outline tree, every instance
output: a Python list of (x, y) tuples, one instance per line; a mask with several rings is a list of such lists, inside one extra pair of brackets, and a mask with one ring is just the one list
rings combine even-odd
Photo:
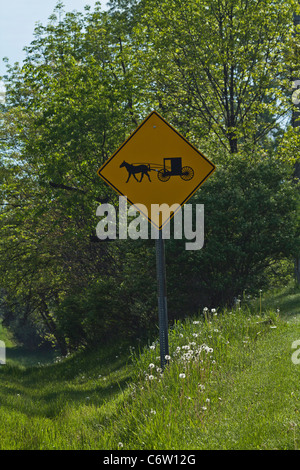
[(267, 0), (252, 0), (245, 2), (241, 0), (168, 1), (151, 0), (146, 2), (141, 2), (142, 19), (135, 30), (139, 41), (143, 46), (145, 57), (143, 64), (149, 77), (148, 86), (153, 88), (153, 92), (163, 112), (172, 117), (185, 132), (197, 141), (213, 134), (225, 152), (235, 153), (242, 150), (250, 153), (272, 136), (275, 130), (280, 128), (280, 120), (284, 119), (291, 108), (290, 97), (287, 91), (289, 87), (289, 66), (284, 59), (292, 38), (293, 16), (297, 3), (293, 0), (282, 2)]
[[(292, 69), (293, 88), (296, 88), (300, 86), (299, 58), (299, 29), (297, 32), (297, 28), (299, 28), (300, 22), (300, 15), (294, 14), (295, 37), (294, 52), (294, 56), (296, 59), (295, 63)], [(294, 129), (298, 133), (297, 137), (299, 138), (300, 118), (300, 101), (296, 98), (294, 103), (295, 107), (293, 110), (292, 119), (292, 125)], [(298, 284), (300, 285), (300, 256), (296, 257), (294, 262), (295, 266), (295, 277)], [(300, 177), (300, 160), (296, 158), (295, 161), (294, 177), (299, 183)]]
[[(65, 352), (64, 337), (60, 333), (54, 312), (62, 300), (92, 282), (99, 273), (108, 275), (115, 266), (106, 262), (114, 256), (109, 245), (93, 244), (96, 222), (95, 214), (97, 205), (108, 198), (116, 198), (95, 173), (105, 159), (112, 153), (135, 123), (132, 106), (131, 84), (125, 64), (126, 51), (123, 43), (116, 31), (117, 25), (110, 16), (96, 8), (93, 13), (87, 13), (85, 18), (80, 14), (66, 14), (62, 21), (62, 4), (55, 9), (58, 16), (52, 15), (47, 26), (37, 26), (35, 33), (35, 40), (27, 49), (27, 58), (23, 67), (10, 67), (7, 79), (7, 99), (2, 115), (3, 127), (1, 131), (3, 183), (1, 187), (2, 205), (0, 214), (1, 224), (1, 270), (6, 301), (12, 311), (14, 304), (18, 316), (38, 315), (43, 321), (48, 332)], [(20, 313), (19, 304), (24, 306)]]

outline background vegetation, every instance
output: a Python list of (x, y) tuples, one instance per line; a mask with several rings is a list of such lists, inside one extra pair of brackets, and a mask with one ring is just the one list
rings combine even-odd
[(58, 4), (47, 25), (37, 25), (34, 40), (26, 49), (27, 57), (23, 65), (9, 65), (4, 79), (7, 91), (5, 104), (1, 104), (1, 190), (0, 227), (1, 318), (22, 345), (32, 349), (53, 344), (63, 354), (115, 338), (141, 338), (155, 333), (157, 321), (155, 246), (152, 240), (100, 242), (95, 235), (97, 205), (109, 201), (117, 205), (117, 197), (97, 176), (96, 171), (152, 109), (156, 109), (217, 166), (217, 170), (191, 201), (205, 204), (205, 247), (198, 252), (185, 252), (183, 241), (166, 241), (167, 270), (170, 323), (202, 311), (204, 307), (231, 307), (238, 296), (257, 295), (259, 290), (284, 284), (292, 278), (294, 259), (300, 256), (299, 233), (299, 193), (295, 170), (299, 154), (299, 131), (292, 126), (291, 75), (299, 70), (299, 37), (294, 33), (293, 14), (299, 6), (297, 1), (242, 0), (140, 1), (113, 0), (105, 13), (97, 2), (93, 10), (87, 7), (84, 13), (64, 13), (62, 3)]

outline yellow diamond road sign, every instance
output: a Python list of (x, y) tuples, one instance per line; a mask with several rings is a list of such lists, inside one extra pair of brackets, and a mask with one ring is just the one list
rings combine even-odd
[(172, 213), (154, 211), (153, 208), (166, 204), (171, 207), (178, 204), (178, 211), (214, 171), (215, 166), (154, 110), (148, 116), (120, 147), (103, 165), (98, 171), (99, 176), (121, 195), (127, 197), (128, 202), (135, 206), (156, 228), (161, 229), (172, 217), (176, 211)]

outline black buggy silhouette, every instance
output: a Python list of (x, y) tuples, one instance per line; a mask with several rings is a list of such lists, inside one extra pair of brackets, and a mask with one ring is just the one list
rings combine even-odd
[(158, 175), (157, 173), (158, 178), (161, 182), (165, 182), (169, 180), (171, 176), (176, 176), (174, 175), (180, 176), (183, 180), (188, 181), (192, 179), (194, 175), (194, 171), (191, 167), (187, 166), (182, 167), (182, 161), (181, 157), (176, 157), (174, 158), (164, 158), (164, 165), (162, 169), (158, 170)]

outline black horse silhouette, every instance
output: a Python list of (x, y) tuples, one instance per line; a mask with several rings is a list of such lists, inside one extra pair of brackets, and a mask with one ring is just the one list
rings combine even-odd
[[(128, 172), (128, 177), (126, 183), (128, 182), (132, 174), (136, 181), (141, 182), (145, 174), (147, 176), (150, 182), (151, 182), (150, 176), (149, 176), (148, 172), (151, 171), (150, 166), (145, 164), (137, 165), (130, 164), (124, 161), (123, 162), (120, 166), (120, 168), (125, 167)], [(139, 181), (135, 175), (138, 173), (141, 173), (141, 177)]]

